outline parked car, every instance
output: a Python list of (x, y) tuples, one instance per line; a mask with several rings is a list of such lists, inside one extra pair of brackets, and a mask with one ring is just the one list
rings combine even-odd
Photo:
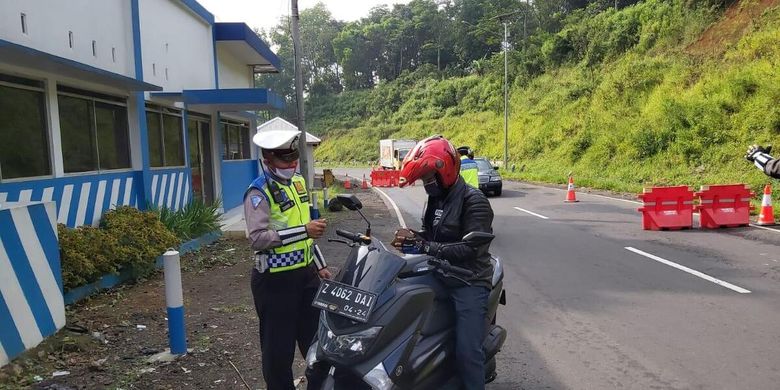
[(498, 171), (498, 167), (493, 166), (487, 158), (475, 158), (478, 168), (478, 173), (479, 189), (481, 190), (487, 195), (492, 192), (495, 196), (500, 196), (502, 192), (502, 179)]

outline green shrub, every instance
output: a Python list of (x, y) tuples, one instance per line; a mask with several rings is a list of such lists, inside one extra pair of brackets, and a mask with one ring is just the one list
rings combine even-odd
[(221, 229), (220, 218), (218, 211), (221, 206), (221, 200), (217, 200), (210, 205), (198, 199), (195, 199), (177, 211), (165, 207), (159, 208), (152, 206), (147, 207), (149, 210), (156, 213), (161, 221), (169, 231), (173, 232), (179, 239), (191, 239), (196, 238), (204, 234)]
[(116, 259), (124, 267), (128, 267), (136, 277), (146, 276), (154, 270), (155, 259), (168, 249), (180, 243), (175, 235), (164, 226), (156, 213), (149, 211), (143, 212), (130, 206), (123, 206), (105, 213), (101, 222), (101, 228), (105, 229), (107, 234), (115, 238), (118, 243)]
[(96, 281), (103, 275), (115, 273), (127, 268), (134, 277), (146, 276), (153, 270), (156, 258), (166, 250), (178, 244), (178, 240), (160, 221), (155, 212), (143, 212), (129, 206), (123, 206), (104, 214), (100, 227), (83, 226), (73, 229), (60, 224), (58, 229), (63, 285), (65, 291)]
[(120, 264), (116, 256), (118, 252), (118, 241), (104, 230), (99, 228), (88, 226), (82, 226), (76, 229), (71, 229), (63, 224), (58, 224), (58, 235), (61, 252), (60, 256), (64, 289), (67, 290), (93, 282), (105, 274), (116, 273)]

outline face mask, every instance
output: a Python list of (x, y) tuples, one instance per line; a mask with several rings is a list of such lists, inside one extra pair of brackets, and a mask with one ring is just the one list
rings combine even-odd
[(284, 169), (278, 168), (273, 168), (273, 173), (282, 179), (287, 180), (291, 179), (294, 175), (296, 171), (296, 168), (288, 168)]
[(432, 197), (438, 197), (444, 194), (443, 190), (440, 187), (435, 179), (432, 179), (432, 180), (424, 182), (424, 188), (427, 194)]

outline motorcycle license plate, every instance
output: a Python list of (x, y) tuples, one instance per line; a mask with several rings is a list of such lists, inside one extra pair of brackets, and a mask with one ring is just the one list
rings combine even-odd
[(318, 292), (313, 301), (312, 305), (317, 308), (331, 312), (363, 323), (367, 322), (373, 307), (377, 299), (376, 294), (355, 288), (345, 284), (329, 280), (323, 280), (320, 285)]

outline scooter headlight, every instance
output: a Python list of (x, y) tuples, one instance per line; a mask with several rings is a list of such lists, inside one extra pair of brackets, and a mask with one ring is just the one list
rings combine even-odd
[(319, 329), (318, 340), (324, 353), (331, 356), (343, 359), (348, 359), (362, 356), (371, 346), (383, 327), (373, 327), (354, 333), (339, 335), (334, 333), (329, 327), (323, 311)]
[(392, 389), (393, 383), (389, 377), (387, 371), (386, 371), (382, 362), (379, 362), (376, 366), (363, 377), (364, 382), (368, 383), (372, 388), (372, 390), (387, 390)]

